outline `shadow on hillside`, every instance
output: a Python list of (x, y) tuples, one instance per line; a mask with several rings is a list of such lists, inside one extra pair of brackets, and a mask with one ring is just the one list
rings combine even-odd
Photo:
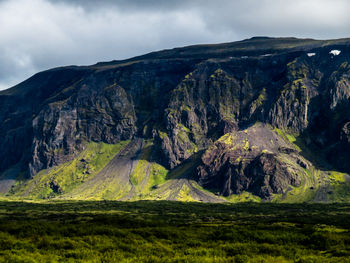
[(197, 178), (196, 167), (201, 163), (201, 159), (200, 158), (204, 151), (204, 150), (198, 152), (191, 155), (191, 157), (186, 160), (184, 160), (181, 164), (170, 170), (166, 178), (167, 180), (172, 179), (189, 179), (196, 180)]

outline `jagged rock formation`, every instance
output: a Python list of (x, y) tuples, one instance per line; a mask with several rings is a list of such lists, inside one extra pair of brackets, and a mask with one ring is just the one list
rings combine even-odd
[(84, 149), (84, 142), (91, 141), (103, 141), (111, 144), (116, 143), (122, 140), (127, 140), (132, 138), (136, 130), (136, 120), (134, 108), (128, 98), (124, 89), (115, 84), (107, 87), (89, 86), (84, 83), (74, 95), (62, 101), (51, 103), (45, 106), (32, 121), (33, 131), (34, 135), (32, 147), (32, 160), (30, 164), (30, 170), (32, 177), (38, 171), (44, 168), (50, 167), (62, 163), (72, 156)]
[[(322, 41), (288, 38), (253, 38), (248, 40), (226, 44), (194, 46), (156, 52), (123, 61), (114, 61), (86, 67), (63, 67), (39, 73), (13, 88), (0, 92), (0, 172), (7, 175), (10, 167), (17, 167), (31, 179), (41, 170), (53, 167), (74, 159), (84, 150), (91, 141), (112, 144), (135, 138), (151, 139), (155, 142), (152, 160), (170, 169), (175, 169), (197, 155), (199, 160), (195, 168), (185, 174), (206, 188), (225, 196), (242, 193), (246, 191), (265, 199), (270, 199), (277, 194), (285, 194), (289, 188), (301, 186), (306, 169), (315, 165), (330, 169), (336, 169), (342, 172), (350, 172), (349, 130), (350, 94), (350, 39)], [(273, 128), (298, 136), (308, 155), (303, 154)], [(58, 193), (62, 193), (61, 188), (53, 180), (52, 187)], [(341, 51), (339, 55), (332, 54), (332, 49)], [(302, 155), (313, 158), (306, 160)]]
[(227, 196), (234, 194), (239, 194), (243, 191), (248, 191), (263, 198), (268, 199), (274, 194), (281, 194), (289, 185), (296, 186), (300, 185), (301, 179), (299, 175), (308, 165), (306, 160), (298, 154), (297, 150), (289, 146), (282, 138), (265, 126), (260, 123), (242, 131), (227, 133), (218, 140), (203, 154), (202, 159), (203, 164), (198, 167), (199, 181), (201, 185), (213, 187), (218, 190), (220, 194)]

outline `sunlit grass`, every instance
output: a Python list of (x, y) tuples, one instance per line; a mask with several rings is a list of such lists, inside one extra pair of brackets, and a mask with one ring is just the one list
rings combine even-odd
[(222, 204), (189, 203), (175, 202), (114, 202), (110, 201), (92, 202), (75, 202), (57, 201), (55, 202), (0, 202), (0, 262), (349, 262), (350, 257), (349, 244), (350, 246), (349, 223), (350, 206), (345, 204), (322, 205), (318, 204), (260, 204), (256, 203)]

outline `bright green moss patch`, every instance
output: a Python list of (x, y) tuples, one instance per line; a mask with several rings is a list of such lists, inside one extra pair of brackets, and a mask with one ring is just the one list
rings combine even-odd
[(70, 191), (84, 182), (88, 178), (93, 176), (102, 170), (111, 159), (130, 142), (128, 141), (124, 141), (113, 145), (100, 142), (100, 143), (91, 142), (87, 144), (86, 149), (83, 151), (75, 158), (73, 160), (53, 168), (41, 171), (32, 179), (14, 188), (12, 191), (15, 196), (28, 196), (32, 198), (50, 198)]
[(130, 176), (130, 180), (135, 186), (141, 183), (144, 179), (149, 168), (149, 162), (151, 151), (151, 143), (147, 141), (146, 145), (142, 151), (136, 166), (133, 170)]
[(179, 201), (188, 202), (192, 202), (196, 200), (191, 197), (191, 190), (185, 183), (180, 190), (178, 194), (177, 199)]
[(291, 143), (295, 143), (296, 141), (296, 137), (293, 135), (289, 133), (286, 133), (286, 136), (289, 142)]
[(137, 165), (133, 171), (130, 176), (130, 180), (132, 184), (136, 186), (137, 185), (141, 183), (145, 176), (147, 169), (149, 166), (149, 162), (145, 160), (142, 159), (138, 161)]
[(347, 183), (343, 183), (333, 184), (330, 188), (329, 194), (328, 196), (331, 202), (344, 202), (349, 203), (350, 201), (350, 184), (348, 181)]
[(228, 133), (224, 135), (217, 140), (220, 142), (222, 142), (228, 145), (232, 145), (233, 141), (234, 143), (235, 137), (233, 134), (229, 133)]
[(158, 130), (159, 135), (161, 139), (164, 139), (166, 136), (167, 138), (167, 136), (166, 132), (165, 132)]
[(284, 132), (280, 129), (278, 128), (274, 128), (274, 131), (278, 133), (277, 134), (285, 140), (287, 140), (287, 139)]
[(242, 202), (261, 202), (261, 198), (257, 196), (256, 196), (251, 193), (244, 191), (244, 192), (240, 194), (236, 194), (230, 195), (231, 196), (225, 198), (227, 201), (235, 203)]
[(330, 171), (329, 173), (329, 177), (332, 181), (341, 182), (346, 182), (346, 177), (345, 179), (346, 174), (344, 173), (339, 172), (335, 171)]
[(302, 151), (301, 150), (297, 144), (296, 146), (297, 139), (297, 135), (292, 133), (293, 132), (288, 132), (286, 131), (275, 127), (274, 130), (275, 132), (287, 142), (291, 143), (292, 144), (296, 147), (298, 151)]
[(151, 164), (150, 175), (150, 180), (149, 187), (151, 188), (162, 184), (166, 181), (166, 177), (169, 171), (163, 166), (157, 163), (152, 162)]
[(249, 147), (249, 142), (247, 138), (243, 143), (244, 143), (243, 149), (246, 151), (248, 151)]
[(149, 194), (153, 190), (157, 187), (165, 182), (168, 171), (165, 167), (153, 161), (151, 157), (153, 148), (153, 143), (151, 140), (146, 142), (145, 146), (144, 146), (137, 162), (136, 166), (133, 170), (130, 176), (130, 180), (132, 184), (136, 187), (136, 193), (143, 195), (139, 197), (142, 199), (142, 196)]

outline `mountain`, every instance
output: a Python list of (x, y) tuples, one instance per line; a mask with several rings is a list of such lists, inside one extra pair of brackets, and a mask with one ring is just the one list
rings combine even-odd
[(331, 202), (350, 201), (350, 47), (350, 39), (326, 40), (255, 37), (238, 42), (210, 45), (198, 45), (155, 52), (126, 60), (100, 63), (90, 66), (73, 66), (57, 68), (41, 72), (12, 88), (0, 92), (0, 192), (10, 198), (116, 199), (121, 200), (156, 199), (215, 202), (234, 201), (262, 201), (295, 202), (312, 201)]

